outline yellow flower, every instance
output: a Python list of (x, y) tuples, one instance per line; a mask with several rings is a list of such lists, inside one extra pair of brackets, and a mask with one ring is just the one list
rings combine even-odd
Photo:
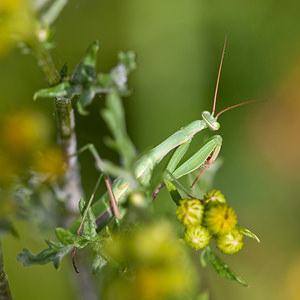
[(204, 208), (200, 201), (201, 200), (193, 199), (185, 199), (180, 201), (180, 205), (176, 211), (177, 219), (187, 227), (190, 226), (200, 225), (201, 224)]
[(241, 250), (243, 243), (242, 238), (243, 240), (243, 234), (236, 228), (231, 231), (223, 235), (217, 235), (215, 239), (217, 248), (218, 248), (223, 252), (227, 254), (233, 254)]
[(226, 201), (225, 197), (224, 196), (221, 192), (221, 191), (213, 189), (213, 190), (207, 193), (204, 197), (204, 202), (205, 204), (214, 203), (225, 203)]
[(209, 243), (211, 236), (209, 232), (205, 227), (199, 225), (197, 226), (191, 226), (187, 228), (186, 229), (184, 233), (184, 241), (190, 246), (196, 249), (198, 249), (206, 247)]
[(224, 234), (232, 230), (235, 226), (237, 222), (236, 216), (235, 212), (233, 208), (228, 206), (225, 204), (214, 204), (212, 205), (208, 205), (204, 215), (204, 224), (209, 230), (212, 234)]

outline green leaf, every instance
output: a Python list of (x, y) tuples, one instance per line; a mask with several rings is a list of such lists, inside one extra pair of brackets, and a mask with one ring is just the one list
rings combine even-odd
[(260, 243), (260, 239), (253, 233), (249, 230), (245, 228), (244, 228), (241, 226), (238, 225), (236, 226), (239, 231), (244, 235), (254, 239), (259, 243)]
[(57, 228), (56, 229), (56, 235), (58, 239), (62, 244), (67, 245), (74, 244), (80, 237), (71, 233), (71, 232), (63, 228), (59, 228), (61, 227)]
[(71, 87), (70, 82), (67, 81), (46, 89), (42, 89), (36, 92), (33, 97), (35, 101), (38, 97), (45, 98), (63, 97), (68, 95), (68, 89)]
[(62, 258), (66, 255), (72, 250), (72, 246), (70, 245), (66, 246), (64, 245), (60, 242), (56, 242), (46, 241), (49, 247), (38, 254), (36, 255), (32, 254), (27, 248), (23, 249), (23, 252), (17, 255), (17, 260), (21, 263), (26, 267), (36, 265), (41, 265), (46, 264), (52, 262), (55, 268), (58, 269), (60, 265)]
[(242, 278), (238, 276), (232, 271), (229, 268), (217, 255), (213, 253), (209, 247), (207, 247), (206, 250), (205, 256), (206, 258), (211, 264), (220, 276), (221, 276), (227, 279), (236, 281), (237, 282), (246, 287), (249, 285), (242, 279)]
[[(88, 240), (92, 240), (96, 238), (97, 238), (96, 225), (96, 220), (94, 215), (91, 209), (89, 209), (87, 213), (85, 221), (84, 221), (81, 233), (81, 236)], [(81, 212), (82, 216), (84, 216), (86, 208), (86, 203), (84, 199), (80, 199), (79, 204), (79, 208)]]

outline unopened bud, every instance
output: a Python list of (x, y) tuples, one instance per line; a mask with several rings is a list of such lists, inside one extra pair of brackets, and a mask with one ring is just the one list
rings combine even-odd
[(211, 236), (208, 230), (204, 227), (200, 225), (196, 226), (191, 226), (187, 228), (186, 229), (184, 233), (184, 241), (185, 241), (187, 245), (191, 246), (193, 248), (198, 249), (206, 247), (209, 243)]
[(204, 197), (204, 199), (203, 199), (205, 204), (216, 203), (225, 203), (226, 201), (225, 197), (224, 196), (221, 192), (221, 191), (213, 189), (213, 190), (207, 193)]
[(233, 254), (241, 250), (241, 249), (243, 245), (243, 240), (242, 242), (243, 234), (236, 228), (231, 231), (223, 235), (217, 235), (215, 239), (217, 248), (218, 248), (223, 252), (227, 254)]
[(204, 208), (200, 200), (196, 199), (185, 199), (180, 201), (180, 205), (176, 211), (177, 219), (187, 227), (191, 226), (200, 225), (202, 221), (203, 214)]

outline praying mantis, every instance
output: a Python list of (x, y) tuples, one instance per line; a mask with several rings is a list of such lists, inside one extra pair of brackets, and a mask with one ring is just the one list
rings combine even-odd
[[(226, 111), (245, 104), (256, 102), (261, 100), (253, 100), (237, 104), (229, 107), (221, 111), (215, 115), (216, 102), (220, 77), (224, 56), (226, 45), (226, 35), (224, 43), (217, 79), (213, 103), (213, 108), (211, 113), (207, 111), (202, 112), (202, 119), (194, 121), (176, 132), (164, 141), (137, 160), (134, 166), (134, 171), (136, 179), (143, 184), (147, 184), (150, 182), (153, 170), (170, 151), (177, 148), (171, 158), (167, 166), (165, 174), (171, 174), (171, 177), (167, 175), (168, 180), (178, 179), (183, 176), (190, 173), (199, 168), (205, 166), (192, 184), (192, 187), (201, 174), (214, 162), (218, 155), (222, 144), (222, 137), (219, 135), (215, 135), (208, 139), (199, 149), (196, 153), (178, 167), (179, 164), (188, 149), (193, 137), (199, 132), (207, 128), (213, 131), (217, 131), (220, 127), (218, 120), (219, 116)], [(119, 177), (112, 184), (106, 193), (97, 201), (93, 204), (91, 208), (97, 220), (98, 230), (111, 221), (114, 215), (117, 219), (119, 215), (118, 206), (122, 205), (132, 190), (131, 182)], [(99, 169), (103, 171), (102, 163), (91, 144), (90, 149), (95, 158)], [(80, 218), (69, 227), (70, 232), (76, 232), (80, 224)], [(111, 203), (110, 208), (106, 203)]]

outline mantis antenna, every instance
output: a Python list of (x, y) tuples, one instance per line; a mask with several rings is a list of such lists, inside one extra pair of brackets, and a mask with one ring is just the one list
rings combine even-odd
[[(267, 100), (252, 100), (244, 102), (231, 106), (220, 111), (216, 116), (217, 117), (213, 117), (215, 112), (217, 95), (218, 91), (219, 84), (221, 71), (225, 52), (226, 47), (227, 35), (226, 33), (221, 59), (221, 60), (218, 73), (217, 80), (214, 97), (212, 113), (207, 115), (205, 112), (202, 114), (203, 118), (208, 122), (212, 130), (218, 130), (220, 125), (216, 122), (219, 116), (223, 113), (234, 108), (244, 105), (257, 102), (265, 101)], [(220, 148), (216, 149), (216, 147), (211, 153), (211, 154), (207, 160), (204, 169), (201, 171), (193, 182), (191, 186), (192, 188), (200, 176), (215, 160), (220, 150)], [(211, 118), (206, 118), (209, 117)]]
[(222, 54), (221, 60), (218, 73), (217, 81), (215, 91), (213, 105), (212, 115), (214, 115), (216, 105), (216, 101), (217, 97), (218, 89), (220, 77), (223, 61), (224, 56), (225, 52), (227, 38), (227, 34), (226, 33), (225, 38)]

